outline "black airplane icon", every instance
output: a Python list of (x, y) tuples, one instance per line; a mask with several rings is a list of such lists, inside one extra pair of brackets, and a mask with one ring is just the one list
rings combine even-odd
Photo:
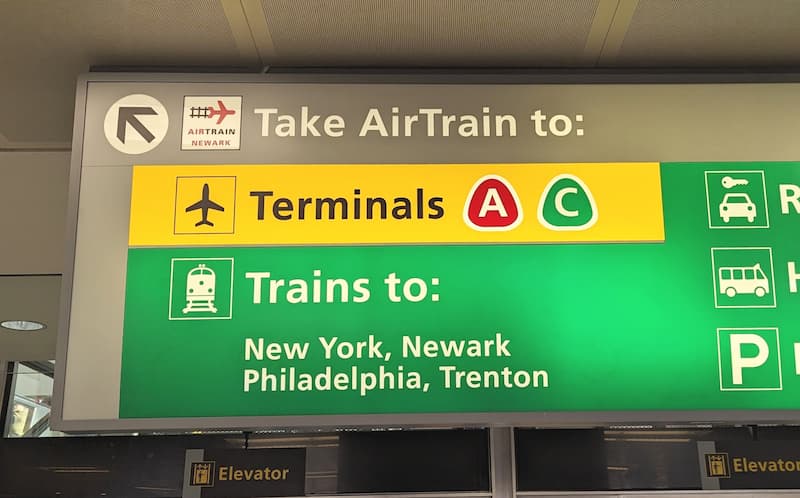
[(208, 220), (208, 213), (209, 209), (220, 211), (224, 211), (224, 207), (214, 202), (209, 199), (209, 187), (206, 182), (203, 187), (201, 200), (193, 204), (186, 208), (186, 213), (200, 209), (202, 214), (202, 219), (194, 225), (197, 227), (201, 225), (207, 225), (212, 227), (215, 225)]

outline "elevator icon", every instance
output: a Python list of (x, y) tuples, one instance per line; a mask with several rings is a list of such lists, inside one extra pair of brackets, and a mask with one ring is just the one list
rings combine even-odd
[(706, 476), (712, 478), (731, 478), (729, 460), (727, 453), (710, 453), (705, 455)]

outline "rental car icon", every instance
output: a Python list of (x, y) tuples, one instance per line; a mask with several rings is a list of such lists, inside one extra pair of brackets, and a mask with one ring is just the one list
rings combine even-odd
[(719, 206), (719, 212), (723, 222), (728, 223), (731, 218), (746, 218), (748, 222), (752, 223), (755, 219), (757, 214), (756, 207), (750, 198), (746, 193), (726, 193), (723, 199)]

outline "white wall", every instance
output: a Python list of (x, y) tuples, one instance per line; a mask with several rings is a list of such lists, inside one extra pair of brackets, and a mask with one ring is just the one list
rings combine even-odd
[(0, 276), (12, 274), (61, 274), (64, 264), (64, 248), (67, 199), (67, 183), (69, 170), (70, 152), (6, 152), (0, 151)]
[(48, 326), (44, 331), (23, 333), (0, 329), (0, 362), (7, 360), (40, 360), (55, 359), (55, 354), (61, 275), (65, 259), (65, 228), (70, 151), (45, 151), (13, 152), (0, 150), (0, 321), (21, 319), (41, 321)]

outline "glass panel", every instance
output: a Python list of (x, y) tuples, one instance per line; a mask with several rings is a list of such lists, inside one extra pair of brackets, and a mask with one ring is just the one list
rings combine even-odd
[[(209, 455), (218, 450), (236, 450), (255, 453), (268, 448), (306, 448), (305, 496), (343, 494), (350, 489), (373, 489), (389, 492), (402, 488), (433, 492), (445, 490), (478, 490), (467, 494), (457, 491), (438, 493), (438, 498), (490, 498), (490, 481), (487, 431), (411, 431), (317, 432), (305, 434), (273, 431), (269, 434), (150, 435), (21, 439), (0, 439), (0, 497), (57, 498), (82, 496), (117, 498), (176, 498), (181, 496), (187, 461), (187, 451), (205, 450)], [(219, 493), (208, 493), (209, 488), (203, 488), (203, 496), (230, 496)], [(258, 456), (253, 456), (254, 466), (260, 463)]]
[(474, 492), (489, 491), (490, 487), (488, 431), (482, 430), (432, 430), (404, 431), (344, 432), (339, 436), (338, 467), (338, 493), (427, 492)]
[[(587, 429), (563, 430), (515, 429), (517, 492), (567, 491), (674, 490), (701, 489), (701, 480), (697, 441), (752, 441), (754, 436), (749, 428), (735, 428), (641, 429)], [(794, 428), (783, 432), (775, 438), (800, 439), (800, 430)]]
[(51, 431), (49, 422), (50, 416), (53, 386), (52, 370), (53, 362), (27, 362), (23, 363), (15, 363), (15, 367), (10, 377), (7, 381), (12, 383), (12, 388), (9, 399), (8, 406), (7, 422), (3, 436), (11, 438), (28, 437), (41, 437), (62, 436), (62, 433)]

